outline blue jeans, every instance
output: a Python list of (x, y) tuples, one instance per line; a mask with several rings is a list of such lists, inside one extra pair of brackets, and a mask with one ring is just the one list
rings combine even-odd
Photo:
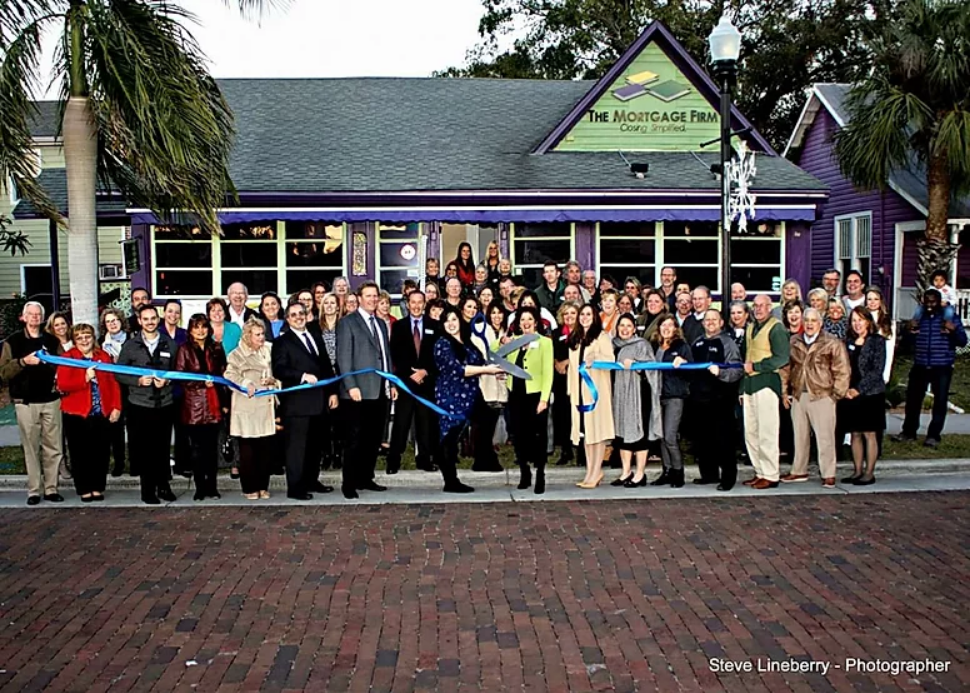
[(953, 370), (953, 366), (941, 366), (931, 367), (914, 365), (909, 374), (905, 418), (901, 434), (915, 438), (919, 427), (923, 401), (928, 385), (934, 397), (931, 420), (926, 438), (940, 440), (946, 419), (949, 391)]

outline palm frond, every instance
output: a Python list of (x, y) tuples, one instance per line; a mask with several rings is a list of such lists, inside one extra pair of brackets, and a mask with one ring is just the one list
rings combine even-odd
[(0, 51), (16, 39), (24, 29), (44, 17), (56, 14), (62, 14), (66, 4), (65, 0), (0, 0)]
[(875, 76), (851, 89), (845, 106), (851, 120), (835, 135), (835, 150), (842, 173), (857, 186), (864, 189), (882, 188), (887, 184), (891, 171), (907, 165), (910, 153), (918, 142), (912, 135), (923, 131), (928, 121), (932, 121), (933, 113), (916, 95), (907, 92)]
[(31, 120), (38, 112), (33, 98), (32, 87), (37, 81), (41, 48), (41, 31), (45, 18), (39, 18), (19, 28), (18, 33), (11, 41), (3, 45), (0, 66), (0, 182), (11, 180), (16, 187), (19, 195), (32, 203), (39, 212), (48, 218), (60, 220), (60, 214), (48, 195), (36, 180), (36, 163), (30, 125)]
[(234, 132), (231, 113), (214, 79), (207, 73), (204, 56), (193, 38), (177, 20), (192, 16), (166, 3), (149, 3), (137, 0), (93, 0), (87, 4), (89, 13), (85, 49), (92, 104), (98, 123), (102, 148), (100, 176), (120, 187), (134, 205), (150, 207), (159, 217), (169, 219), (181, 212), (192, 214), (209, 231), (219, 230), (216, 212), (234, 192), (227, 168)]
[(291, 4), (291, 0), (222, 0), (227, 7), (234, 7), (238, 8), (241, 14), (246, 17), (260, 19), (269, 11), (275, 9), (285, 9)]

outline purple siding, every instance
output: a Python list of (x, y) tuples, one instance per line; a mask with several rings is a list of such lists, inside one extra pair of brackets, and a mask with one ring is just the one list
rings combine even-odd
[(810, 257), (812, 238), (811, 228), (806, 222), (791, 222), (786, 227), (786, 236), (785, 243), (786, 261), (784, 271), (783, 281), (789, 278), (795, 279), (803, 287), (811, 286), (812, 272)]
[(595, 267), (596, 227), (596, 223), (584, 222), (577, 222), (575, 225), (575, 248), (574, 259), (584, 268), (591, 268)]
[(965, 230), (961, 232), (959, 239), (961, 247), (958, 257), (957, 278), (957, 283), (955, 288), (965, 289), (970, 287), (970, 230)]
[(133, 224), (131, 228), (131, 238), (138, 241), (140, 257), (140, 269), (131, 275), (131, 288), (143, 287), (147, 288), (150, 295), (154, 296), (154, 278), (151, 265), (150, 228), (147, 224)]
[[(810, 237), (811, 268), (809, 285), (817, 284), (825, 270), (834, 265), (835, 249), (835, 217), (860, 212), (872, 211), (872, 277), (868, 280), (881, 288), (886, 296), (892, 296), (894, 283), (895, 223), (922, 220), (922, 215), (892, 190), (863, 192), (856, 190), (848, 180), (842, 176), (834, 156), (832, 137), (839, 125), (822, 105), (807, 135), (803, 148), (797, 162), (799, 166), (830, 186), (830, 197), (822, 206), (822, 214), (812, 227)], [(790, 266), (794, 259), (790, 255), (788, 261)]]

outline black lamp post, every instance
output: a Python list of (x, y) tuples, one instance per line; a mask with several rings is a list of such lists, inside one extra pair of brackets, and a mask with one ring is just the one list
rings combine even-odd
[(730, 198), (730, 183), (728, 173), (728, 165), (733, 155), (731, 144), (731, 90), (735, 83), (737, 72), (737, 65), (741, 44), (741, 34), (725, 13), (708, 37), (714, 75), (718, 81), (720, 92), (720, 128), (721, 204), (722, 251), (720, 280), (722, 301), (722, 311), (727, 322), (729, 315), (731, 289), (730, 269), (731, 265), (731, 224), (729, 216)]

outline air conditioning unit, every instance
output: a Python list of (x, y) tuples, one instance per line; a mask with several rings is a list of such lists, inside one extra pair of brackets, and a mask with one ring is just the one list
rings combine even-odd
[(103, 281), (106, 280), (114, 280), (125, 278), (123, 265), (119, 264), (103, 264), (99, 266), (99, 279)]

